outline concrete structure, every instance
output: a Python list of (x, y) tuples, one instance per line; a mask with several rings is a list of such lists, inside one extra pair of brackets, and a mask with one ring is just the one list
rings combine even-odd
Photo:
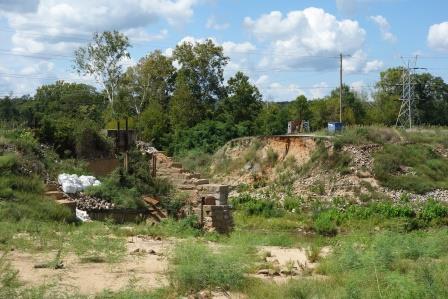
[(220, 184), (211, 184), (208, 179), (203, 179), (199, 173), (193, 173), (183, 169), (182, 164), (173, 161), (168, 157), (161, 153), (157, 153), (157, 176), (168, 179), (177, 189), (187, 194), (187, 209), (184, 211), (186, 215), (196, 214), (205, 231), (216, 231), (220, 233), (229, 233), (233, 228), (232, 206), (228, 205), (229, 186)]

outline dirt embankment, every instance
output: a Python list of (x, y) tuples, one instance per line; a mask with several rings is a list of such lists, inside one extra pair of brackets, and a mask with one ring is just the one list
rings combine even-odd
[(236, 139), (231, 141), (224, 146), (215, 154), (211, 169), (216, 179), (229, 185), (234, 186), (245, 183), (250, 184), (261, 177), (270, 180), (274, 180), (276, 176), (276, 168), (281, 164), (287, 163), (299, 166), (306, 164), (310, 159), (317, 146), (316, 138), (310, 137), (287, 136), (268, 136), (264, 137), (249, 137)]
[[(380, 148), (376, 145), (344, 146), (336, 151), (331, 138), (306, 136), (267, 136), (235, 139), (228, 143), (215, 154), (211, 168), (216, 180), (234, 186), (242, 184), (254, 184), (261, 180), (268, 184), (285, 180), (293, 181), (292, 185), (295, 193), (307, 196), (316, 195), (320, 197), (349, 196), (361, 193), (371, 187), (378, 188), (378, 183), (374, 177), (372, 169), (373, 153)], [(330, 165), (333, 160), (333, 164), (343, 163), (342, 159), (346, 159), (343, 172), (340, 165)], [(311, 162), (313, 155), (315, 159)]]

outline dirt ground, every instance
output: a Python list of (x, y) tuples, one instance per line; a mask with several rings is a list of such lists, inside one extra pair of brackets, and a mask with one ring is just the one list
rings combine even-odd
[[(123, 261), (115, 264), (101, 263), (81, 263), (78, 257), (71, 253), (63, 257), (64, 268), (59, 270), (51, 269), (36, 269), (34, 265), (50, 260), (55, 256), (56, 252), (52, 252), (44, 254), (37, 254), (14, 251), (9, 254), (9, 259), (13, 267), (19, 271), (19, 277), (25, 286), (37, 286), (45, 284), (49, 284), (60, 290), (79, 293), (85, 295), (89, 295), (108, 290), (116, 291), (131, 285), (136, 288), (147, 289), (152, 289), (165, 286), (168, 284), (165, 274), (168, 266), (167, 253), (172, 246), (173, 241), (148, 239), (140, 237), (133, 237), (128, 239), (127, 248), (128, 253)], [(133, 253), (137, 249), (144, 252)], [(155, 253), (149, 253), (152, 249)]]
[[(56, 252), (43, 253), (39, 254), (18, 251), (14, 251), (8, 254), (8, 259), (14, 268), (19, 271), (19, 278), (24, 285), (28, 287), (33, 286), (50, 285), (54, 290), (85, 295), (93, 295), (106, 290), (116, 291), (130, 286), (137, 289), (148, 290), (167, 286), (168, 282), (166, 274), (168, 267), (168, 254), (175, 243), (175, 239), (165, 240), (158, 240), (141, 236), (127, 238), (127, 254), (123, 261), (114, 264), (102, 263), (82, 263), (76, 255), (69, 253), (63, 257), (64, 268), (58, 270), (45, 268), (36, 270), (35, 265), (51, 260), (55, 257)], [(269, 252), (270, 256), (265, 260), (278, 264), (280, 268), (284, 269), (288, 263), (293, 263), (295, 269), (300, 269), (300, 265), (304, 265), (310, 269), (316, 268), (317, 263), (311, 263), (308, 258), (305, 249), (299, 248), (286, 248), (275, 246), (260, 246), (259, 252)], [(279, 283), (287, 282), (291, 277), (254, 274), (250, 276)], [(214, 299), (225, 298), (245, 298), (244, 294), (234, 293), (222, 293), (214, 292), (210, 294)], [(331, 249), (324, 247), (319, 255), (324, 256), (329, 254)], [(211, 242), (208, 246), (217, 250), (221, 245)], [(299, 275), (292, 278), (299, 279), (304, 276)]]

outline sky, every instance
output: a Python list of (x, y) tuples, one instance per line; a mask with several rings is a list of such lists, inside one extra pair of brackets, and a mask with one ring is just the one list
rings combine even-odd
[(323, 97), (339, 85), (339, 53), (343, 54), (344, 83), (356, 91), (368, 95), (373, 92), (375, 83), (379, 78), (380, 72), (390, 67), (400, 66), (413, 57), (417, 56), (417, 65), (448, 82), (448, 1), (444, 0), (274, 0), (59, 0), (0, 0), (0, 96), (10, 95), (19, 96), (26, 94), (33, 95), (37, 87), (60, 80), (97, 85), (93, 78), (81, 77), (73, 70), (73, 51), (89, 42), (93, 33), (108, 30), (119, 30), (129, 37), (132, 45), (130, 60), (123, 62), (126, 67), (132, 65), (151, 51), (159, 49), (168, 56), (176, 45), (185, 41), (195, 42), (210, 38), (223, 48), (230, 61), (225, 70), (226, 80), (237, 71), (245, 72), (257, 86), (267, 101), (289, 101), (302, 94), (311, 99)]

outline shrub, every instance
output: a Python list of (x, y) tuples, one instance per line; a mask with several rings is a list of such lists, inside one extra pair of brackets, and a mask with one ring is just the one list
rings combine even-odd
[(172, 256), (172, 267), (169, 272), (171, 282), (180, 292), (197, 291), (205, 289), (218, 289), (228, 290), (241, 288), (246, 280), (245, 273), (248, 266), (248, 261), (247, 256), (243, 251), (233, 247), (227, 248), (221, 252), (214, 253), (207, 246), (196, 242), (186, 241), (177, 245)]
[(235, 208), (240, 209), (244, 211), (246, 215), (260, 215), (266, 217), (279, 217), (283, 215), (283, 211), (279, 208), (277, 203), (274, 200), (262, 198), (256, 198), (251, 195), (247, 192), (232, 198), (231, 201)]
[(445, 205), (439, 202), (432, 200), (428, 200), (423, 206), (418, 216), (425, 221), (430, 221), (446, 217), (448, 216), (448, 207)]
[(337, 233), (337, 227), (336, 222), (333, 217), (332, 213), (328, 211), (324, 211), (324, 212), (319, 213), (314, 221), (314, 228), (316, 232), (324, 236), (335, 236)]
[(374, 161), (374, 172), (377, 179), (385, 186), (394, 189), (400, 189), (420, 193), (424, 193), (439, 188), (443, 189), (448, 188), (448, 159), (436, 154), (429, 146), (425, 145), (408, 144), (406, 145), (385, 145), (383, 149), (375, 154)]
[(299, 197), (291, 196), (289, 195), (284, 198), (284, 200), (283, 207), (288, 211), (292, 211), (299, 212), (301, 206), (303, 202), (303, 198)]

